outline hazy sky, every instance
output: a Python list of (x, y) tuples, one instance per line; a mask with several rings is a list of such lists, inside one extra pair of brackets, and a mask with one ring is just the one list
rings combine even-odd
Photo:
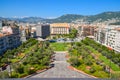
[(0, 16), (8, 17), (19, 16), (36, 16), (45, 18), (48, 17), (56, 17), (60, 16), (64, 14), (75, 14), (88, 15), (92, 15), (107, 11), (120, 11), (120, 0), (0, 0)]

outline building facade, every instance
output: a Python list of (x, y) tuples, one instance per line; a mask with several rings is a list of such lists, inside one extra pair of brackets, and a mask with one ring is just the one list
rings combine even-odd
[(36, 32), (36, 28), (37, 27), (33, 26), (31, 28), (31, 36), (32, 38), (36, 38), (37, 37)]
[(31, 26), (28, 24), (19, 24), (20, 27), (18, 28), (20, 29), (21, 41), (23, 42), (30, 38), (31, 36)]
[(51, 35), (66, 34), (69, 34), (70, 27), (68, 23), (52, 23), (54, 24), (50, 24), (51, 31)]
[(94, 36), (94, 31), (96, 27), (97, 26), (84, 25), (82, 25), (78, 27), (78, 31), (79, 35), (84, 37), (89, 36)]
[(120, 52), (120, 28), (116, 28), (118, 29), (110, 30), (106, 33), (107, 38), (106, 36), (106, 40), (105, 45), (115, 50), (116, 51)]
[(45, 38), (49, 36), (50, 34), (50, 25), (48, 24), (39, 24), (37, 25), (36, 26), (36, 36), (39, 38)]
[(105, 46), (110, 48), (118, 52), (120, 52), (120, 26), (105, 26), (107, 27), (102, 28), (104, 27), (101, 27), (95, 30), (94, 35), (95, 39), (94, 37), (95, 41), (96, 41), (100, 43), (101, 44), (105, 45)]
[(11, 49), (18, 47), (21, 43), (20, 38), (19, 28), (15, 26), (3, 26), (2, 31), (0, 33), (0, 55), (4, 53), (6, 50)]

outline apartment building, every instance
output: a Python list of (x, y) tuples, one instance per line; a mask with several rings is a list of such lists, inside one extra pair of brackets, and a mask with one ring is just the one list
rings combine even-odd
[(120, 28), (116, 28), (116, 32), (117, 30), (116, 35), (116, 41), (115, 46), (116, 44), (115, 49), (116, 51), (120, 52)]
[(120, 52), (120, 28), (115, 28), (117, 29), (110, 30), (107, 32), (106, 33), (106, 40), (105, 45), (115, 50), (116, 51)]
[(104, 45), (106, 40), (106, 35), (107, 29), (105, 28), (98, 28), (94, 30), (94, 36), (95, 38), (94, 39), (98, 42)]
[(94, 37), (95, 41), (96, 41), (108, 47), (113, 49), (114, 50), (118, 52), (120, 52), (120, 26), (108, 26), (104, 27), (100, 27), (96, 29), (95, 28), (94, 35), (95, 39)]
[(6, 36), (5, 38), (4, 34), (0, 33), (0, 55), (5, 52), (7, 48), (6, 43)]
[(3, 26), (3, 27), (0, 33), (0, 54), (3, 54), (6, 50), (15, 48), (19, 46), (21, 44), (19, 32), (19, 28), (14, 26)]
[(22, 23), (18, 25), (21, 27), (19, 27), (20, 31), (21, 38), (22, 42), (23, 42), (30, 38), (31, 36), (31, 26), (30, 25), (25, 23), (23, 25)]
[(17, 26), (17, 22), (16, 21), (12, 21), (4, 20), (2, 22), (2, 26)]
[(39, 24), (37, 25), (36, 26), (36, 36), (39, 38), (45, 38), (49, 36), (50, 34), (50, 25), (48, 24)]
[(36, 28), (37, 27), (33, 26), (31, 28), (31, 37), (36, 38), (37, 37), (36, 32)]
[(51, 31), (51, 35), (66, 34), (69, 34), (70, 27), (68, 23), (52, 23), (54, 24), (50, 24)]
[(78, 27), (78, 29), (79, 35), (84, 37), (89, 36), (94, 36), (94, 31), (96, 27), (97, 26), (84, 25), (82, 25)]

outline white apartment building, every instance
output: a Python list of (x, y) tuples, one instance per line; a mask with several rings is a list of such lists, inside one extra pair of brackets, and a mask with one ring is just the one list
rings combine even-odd
[(113, 49), (114, 50), (118, 52), (120, 52), (120, 26), (105, 26), (107, 27), (102, 28), (104, 27), (100, 28), (98, 28), (95, 32), (94, 37), (95, 35), (95, 41), (99, 42), (99, 43), (104, 45), (108, 47)]
[(120, 52), (120, 30), (118, 29), (113, 29), (115, 30), (111, 30), (105, 33), (107, 34), (106, 37), (105, 45), (115, 50), (116, 51)]

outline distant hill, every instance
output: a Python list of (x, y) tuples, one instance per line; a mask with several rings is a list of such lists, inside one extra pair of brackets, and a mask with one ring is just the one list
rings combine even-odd
[(67, 15), (63, 15), (55, 19), (46, 19), (45, 21), (49, 23), (54, 23), (57, 22), (55, 23), (62, 22), (68, 22), (69, 23), (75, 20), (84, 18), (85, 16), (73, 14), (65, 14)]
[(99, 14), (87, 17), (86, 21), (87, 20), (92, 22), (98, 20), (102, 21), (106, 21), (112, 19), (120, 19), (120, 11), (118, 12), (106, 12)]
[(116, 20), (120, 21), (120, 11), (116, 12), (106, 12), (95, 15), (85, 16), (84, 15), (70, 14), (63, 15), (57, 18), (53, 19), (46, 19), (39, 17), (33, 17), (19, 18), (4, 18), (0, 17), (0, 20), (4, 19), (11, 20), (15, 20), (19, 22), (26, 22), (33, 23), (42, 22), (53, 23), (64, 22), (68, 22), (69, 23), (77, 20), (81, 20), (92, 23), (93, 22), (97, 21), (102, 22), (110, 20)]
[(120, 22), (116, 22), (114, 23), (110, 23), (110, 25), (120, 25)]

